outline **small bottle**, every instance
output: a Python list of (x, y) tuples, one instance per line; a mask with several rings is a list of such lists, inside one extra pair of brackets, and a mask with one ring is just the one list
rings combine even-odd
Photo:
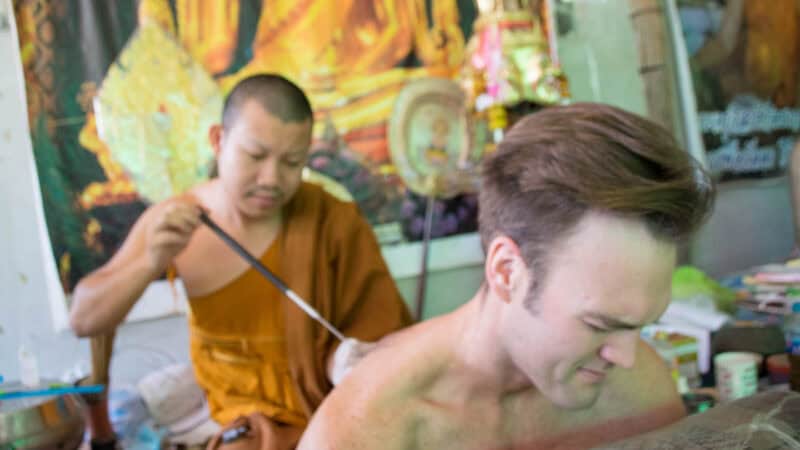
[(20, 380), (23, 386), (28, 387), (34, 387), (38, 386), (40, 382), (38, 364), (37, 360), (34, 354), (27, 350), (24, 346), (20, 346), (18, 350), (18, 356), (20, 368)]
[(783, 325), (784, 334), (786, 339), (786, 350), (788, 354), (800, 355), (800, 302), (795, 302), (792, 306), (792, 313), (786, 316)]

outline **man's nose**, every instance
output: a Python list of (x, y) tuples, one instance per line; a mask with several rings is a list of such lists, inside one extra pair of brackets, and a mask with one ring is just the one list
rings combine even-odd
[(608, 362), (624, 368), (629, 369), (634, 366), (639, 339), (639, 329), (633, 330), (617, 331), (609, 336), (601, 350), (601, 357)]
[(278, 185), (280, 174), (277, 158), (269, 158), (262, 163), (258, 173), (258, 185)]

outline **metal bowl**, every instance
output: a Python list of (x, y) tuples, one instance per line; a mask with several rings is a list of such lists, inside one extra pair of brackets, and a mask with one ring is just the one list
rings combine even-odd
[[(85, 405), (79, 396), (72, 394), (64, 395), (14, 399), (0, 401), (0, 449), (14, 449), (47, 450), (51, 449), (72, 450), (77, 449), (82, 442), (86, 427), (85, 418)], [(20, 385), (4, 384), (1, 388), (8, 390), (18, 389)]]

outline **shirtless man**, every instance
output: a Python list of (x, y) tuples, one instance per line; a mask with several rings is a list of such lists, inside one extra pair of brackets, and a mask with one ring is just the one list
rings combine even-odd
[(300, 443), (300, 450), (410, 449), (465, 450), (556, 448), (585, 448), (658, 428), (681, 418), (685, 411), (665, 364), (640, 338), (639, 328), (659, 318), (670, 300), (670, 285), (678, 241), (702, 224), (714, 200), (711, 180), (662, 128), (642, 118), (606, 105), (577, 104), (550, 108), (526, 117), (515, 125), (494, 154), (485, 163), (480, 200), (480, 231), (485, 252), (485, 283), (473, 298), (456, 311), (387, 337), (322, 404)]

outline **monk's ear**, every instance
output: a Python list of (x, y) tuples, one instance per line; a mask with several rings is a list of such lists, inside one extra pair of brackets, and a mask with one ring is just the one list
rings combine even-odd
[(514, 292), (518, 290), (526, 274), (527, 268), (518, 245), (509, 237), (502, 234), (493, 239), (488, 246), (485, 264), (485, 280), (490, 291), (498, 298), (508, 303), (512, 301)]
[(221, 150), (223, 137), (224, 137), (224, 130), (220, 124), (214, 124), (209, 128), (208, 132), (208, 136), (209, 142), (212, 148), (215, 158), (218, 158)]

